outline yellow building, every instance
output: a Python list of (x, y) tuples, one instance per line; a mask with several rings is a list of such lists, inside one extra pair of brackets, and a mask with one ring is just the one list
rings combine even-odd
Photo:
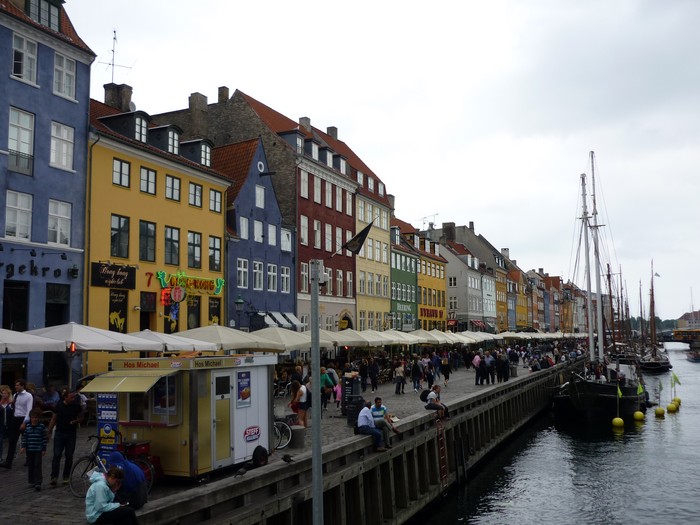
[(419, 326), (426, 330), (437, 329), (444, 332), (447, 327), (447, 316), (446, 293), (447, 288), (446, 271), (447, 260), (440, 253), (440, 244), (415, 234), (413, 238), (413, 242), (420, 255), (420, 269), (417, 277), (418, 285), (418, 312)]
[(168, 333), (222, 322), (225, 318), (224, 287), (225, 204), (223, 200), (229, 183), (225, 178), (210, 168), (211, 145), (206, 139), (179, 143), (180, 129), (174, 126), (154, 126), (148, 114), (133, 109), (130, 86), (106, 85), (105, 104), (91, 100), (91, 134), (89, 142), (86, 253), (87, 281), (85, 285), (85, 324), (124, 333), (146, 329)]

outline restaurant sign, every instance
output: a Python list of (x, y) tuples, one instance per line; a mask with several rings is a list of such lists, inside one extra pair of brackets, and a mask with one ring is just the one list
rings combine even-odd
[(91, 286), (126, 289), (135, 289), (136, 279), (136, 268), (132, 266), (124, 266), (115, 264), (96, 262), (98, 263), (91, 263)]
[[(164, 271), (157, 271), (156, 276), (159, 281), (162, 289), (179, 287), (184, 289), (189, 294), (205, 294), (216, 295), (220, 294), (225, 282), (223, 278), (210, 279), (190, 276), (186, 275), (185, 272), (179, 272), (172, 274), (168, 274)], [(185, 299), (183, 296), (180, 300)]]

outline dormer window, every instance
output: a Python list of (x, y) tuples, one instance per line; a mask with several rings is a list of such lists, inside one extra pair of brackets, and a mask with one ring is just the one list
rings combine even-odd
[(331, 151), (330, 150), (326, 150), (326, 165), (331, 168), (333, 167), (333, 155)]
[(304, 148), (304, 142), (302, 137), (297, 135), (296, 140), (296, 150), (297, 154), (303, 154)]
[(367, 181), (368, 189), (369, 191), (374, 192), (374, 179), (370, 177), (368, 177)]
[(59, 22), (60, 8), (52, 2), (45, 0), (29, 0), (29, 15), (31, 19), (55, 31), (59, 32)]
[(147, 125), (146, 120), (142, 117), (136, 117), (135, 122), (135, 139), (141, 142), (147, 142)]
[(379, 181), (378, 186), (378, 193), (380, 196), (384, 196), (385, 192), (385, 187), (383, 183)]
[(314, 143), (312, 143), (312, 158), (315, 160), (319, 160), (319, 149), (318, 144)]
[(205, 166), (210, 167), (211, 165), (211, 147), (207, 144), (202, 144), (201, 149), (201, 164)]
[(358, 170), (357, 173), (357, 181), (360, 186), (363, 186), (364, 184), (364, 176), (362, 172)]
[(179, 134), (173, 130), (168, 130), (168, 152), (174, 154), (179, 154)]
[(339, 169), (342, 174), (346, 174), (346, 160), (342, 158), (340, 160), (340, 167)]

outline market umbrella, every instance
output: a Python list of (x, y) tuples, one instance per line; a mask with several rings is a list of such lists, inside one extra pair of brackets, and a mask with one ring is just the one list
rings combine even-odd
[(359, 332), (359, 334), (365, 337), (375, 340), (381, 340), (383, 345), (394, 345), (399, 344), (402, 342), (401, 338), (392, 333), (393, 334), (388, 333), (385, 331), (377, 331), (368, 329)]
[(311, 343), (310, 332), (298, 332), (277, 326), (270, 327), (255, 331), (254, 335), (258, 337), (262, 337), (283, 345), (287, 351), (310, 349)]
[(366, 335), (353, 329), (346, 329), (333, 333), (337, 339), (337, 344), (341, 344), (351, 346), (382, 346), (385, 344), (383, 339), (380, 337), (370, 335)]
[(400, 339), (401, 344), (411, 345), (412, 344), (420, 344), (423, 340), (422, 338), (412, 335), (411, 333), (399, 331), (394, 329), (390, 329), (383, 332), (386, 334), (392, 335)]
[(421, 344), (440, 344), (440, 340), (435, 336), (429, 332), (423, 329), (417, 329), (409, 333), (421, 339)]
[(167, 351), (207, 351), (216, 352), (217, 348), (216, 344), (209, 342), (183, 337), (178, 335), (155, 332), (147, 329), (137, 332), (132, 332), (128, 334), (143, 339), (162, 343)]
[(135, 351), (163, 351), (163, 344), (159, 342), (149, 341), (129, 335), (70, 322), (65, 324), (32, 330), (25, 333), (44, 337), (64, 342), (64, 350), (74, 345), (75, 349), (84, 351), (95, 350), (116, 352)]
[(66, 346), (62, 342), (38, 336), (16, 331), (4, 329), (0, 329), (0, 351), (6, 353), (46, 352), (51, 351), (61, 352), (66, 351)]
[(434, 329), (427, 332), (432, 335), (437, 339), (439, 344), (451, 344), (456, 341), (449, 337), (446, 333), (436, 329)]
[(218, 325), (208, 325), (210, 326), (200, 327), (184, 331), (178, 333), (180, 336), (210, 342), (216, 344), (218, 348), (226, 351), (235, 350), (256, 350), (278, 352), (286, 351), (283, 345), (270, 340), (255, 336), (253, 333), (248, 333)]

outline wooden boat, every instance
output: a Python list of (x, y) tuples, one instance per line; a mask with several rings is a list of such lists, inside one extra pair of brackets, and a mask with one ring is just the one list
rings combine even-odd
[(649, 336), (648, 347), (644, 350), (639, 363), (640, 367), (644, 372), (656, 374), (668, 372), (672, 367), (668, 356), (659, 352), (657, 340), (654, 292), (654, 277), (659, 275), (654, 273), (653, 264), (652, 260), (651, 271), (650, 304), (649, 319)]
[(693, 362), (700, 362), (700, 350), (692, 350), (687, 353), (687, 360)]

